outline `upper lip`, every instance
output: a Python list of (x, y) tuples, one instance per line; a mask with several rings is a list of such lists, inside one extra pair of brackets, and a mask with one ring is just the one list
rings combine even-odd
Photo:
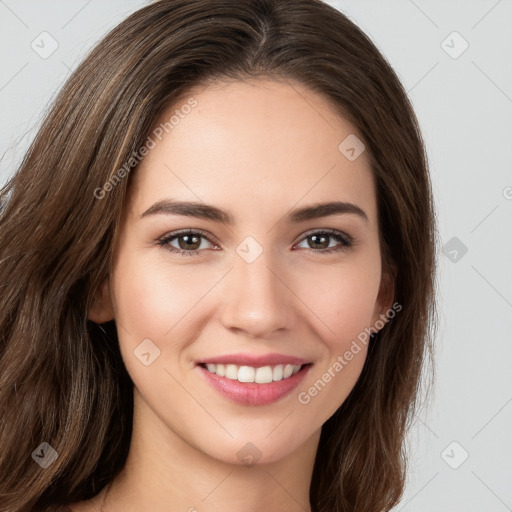
[(282, 364), (301, 365), (308, 364), (310, 361), (300, 358), (283, 354), (275, 353), (260, 355), (238, 353), (236, 354), (232, 354), (212, 357), (198, 361), (197, 364), (233, 364), (239, 366), (250, 366), (255, 367), (270, 366)]

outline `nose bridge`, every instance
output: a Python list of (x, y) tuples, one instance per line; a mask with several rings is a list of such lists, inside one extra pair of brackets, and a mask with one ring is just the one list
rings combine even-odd
[(286, 280), (285, 275), (280, 275), (282, 267), (271, 249), (264, 248), (249, 237), (238, 246), (234, 258), (234, 267), (227, 277), (225, 301), (222, 316), (222, 320), (226, 328), (234, 328), (246, 331), (249, 335), (261, 337), (266, 335), (277, 329), (290, 327), (291, 315), (291, 291), (285, 286)]

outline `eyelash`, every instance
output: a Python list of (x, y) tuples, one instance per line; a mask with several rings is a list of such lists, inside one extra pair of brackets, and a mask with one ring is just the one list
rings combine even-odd
[[(305, 235), (298, 243), (314, 235), (328, 235), (341, 243), (341, 246), (337, 246), (325, 249), (304, 249), (309, 252), (316, 254), (328, 254), (343, 251), (353, 246), (355, 241), (349, 236), (339, 231), (331, 229), (325, 229), (306, 233)], [(203, 230), (184, 230), (171, 233), (157, 240), (157, 245), (173, 253), (178, 253), (184, 256), (193, 256), (198, 255), (202, 251), (198, 249), (190, 250), (178, 249), (169, 245), (171, 241), (182, 236), (189, 235), (195, 235), (204, 238), (214, 245), (218, 245), (217, 243), (211, 240)]]

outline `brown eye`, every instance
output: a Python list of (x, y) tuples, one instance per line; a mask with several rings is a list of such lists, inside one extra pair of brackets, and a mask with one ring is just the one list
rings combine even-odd
[(191, 235), (180, 235), (175, 238), (179, 241), (179, 245), (181, 249), (186, 249), (197, 250), (201, 243), (201, 236)]
[[(175, 252), (190, 256), (199, 254), (200, 250), (208, 248), (207, 246), (201, 247), (203, 240), (207, 240), (207, 243), (214, 245), (212, 241), (201, 232), (195, 231), (184, 231), (180, 232), (172, 233), (158, 240), (158, 245), (165, 248), (171, 252)], [(175, 242), (177, 240), (178, 247), (170, 243)]]
[[(338, 231), (326, 230), (328, 231), (318, 231), (313, 233), (307, 234), (303, 240), (308, 242), (309, 247), (304, 247), (309, 251), (322, 254), (345, 250), (352, 245), (352, 239), (347, 235)], [(332, 239), (339, 243), (334, 246), (330, 245)]]

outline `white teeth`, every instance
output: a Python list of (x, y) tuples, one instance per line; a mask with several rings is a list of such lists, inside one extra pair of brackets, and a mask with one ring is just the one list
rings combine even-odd
[(255, 368), (248, 366), (239, 366), (232, 364), (222, 365), (224, 364), (206, 364), (207, 371), (232, 380), (237, 380), (241, 382), (269, 383), (275, 381), (279, 381), (295, 374), (301, 369), (301, 365), (285, 365), (267, 366)]
[(247, 366), (241, 366), (238, 371), (238, 380), (241, 382), (254, 382), (256, 372), (254, 368)]
[(284, 367), (283, 374), (283, 378), (286, 378), (290, 377), (293, 373), (293, 366), (289, 364), (288, 364)]
[(274, 367), (273, 371), (272, 380), (275, 381), (282, 380), (283, 376), (283, 365), (278, 365)]
[(229, 365), (226, 365), (225, 373), (225, 377), (229, 379), (236, 380), (238, 376), (238, 368), (237, 366), (232, 364), (227, 364)]
[(261, 367), (257, 368), (255, 375), (254, 382), (259, 383), (269, 383), (273, 381), (273, 372), (271, 366), (264, 366), (266, 367)]

